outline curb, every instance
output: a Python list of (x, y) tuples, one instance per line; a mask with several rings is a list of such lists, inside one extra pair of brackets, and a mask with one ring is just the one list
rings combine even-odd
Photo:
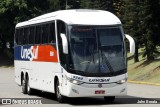
[(14, 68), (14, 66), (0, 66), (0, 68)]
[(128, 80), (129, 83), (142, 84), (151, 85), (160, 86), (160, 84), (156, 83), (145, 82), (137, 81)]

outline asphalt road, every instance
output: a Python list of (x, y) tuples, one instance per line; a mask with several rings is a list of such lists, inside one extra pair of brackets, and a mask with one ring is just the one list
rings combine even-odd
[(11, 106), (22, 107), (20, 106), (28, 107), (32, 106), (43, 107), (50, 106), (59, 107), (63, 107), (63, 106), (67, 107), (76, 106), (80, 106), (85, 107), (92, 106), (97, 107), (95, 106), (107, 107), (113, 107), (117, 106), (124, 107), (128, 107), (128, 106), (132, 107), (136, 106), (137, 107), (160, 107), (160, 103), (158, 104), (137, 104), (138, 100), (141, 101), (141, 100), (146, 102), (146, 100), (153, 102), (155, 101), (160, 102), (160, 86), (145, 85), (139, 84), (128, 84), (128, 95), (124, 97), (116, 97), (116, 99), (114, 103), (112, 104), (107, 104), (102, 97), (86, 98), (75, 98), (69, 99), (63, 104), (59, 104), (56, 100), (54, 95), (53, 94), (39, 91), (35, 91), (35, 94), (31, 96), (27, 95), (24, 95), (21, 90), (21, 87), (20, 87), (15, 83), (14, 78), (14, 68), (0, 68), (0, 98), (40, 98), (45, 102), (49, 104), (33, 105), (0, 105), (1, 106), (9, 107)]

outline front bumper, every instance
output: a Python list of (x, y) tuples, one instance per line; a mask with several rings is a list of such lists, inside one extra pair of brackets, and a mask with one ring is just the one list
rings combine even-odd
[[(64, 86), (62, 90), (61, 94), (68, 97), (85, 97), (100, 96), (125, 96), (127, 93), (127, 82), (126, 82), (122, 84), (113, 83), (107, 84), (102, 84), (102, 87), (100, 88), (99, 89), (98, 84), (88, 84), (76, 85), (72, 83), (68, 82), (67, 81), (67, 85)], [(106, 92), (103, 94), (95, 94), (95, 90), (96, 91), (98, 90), (102, 90)]]

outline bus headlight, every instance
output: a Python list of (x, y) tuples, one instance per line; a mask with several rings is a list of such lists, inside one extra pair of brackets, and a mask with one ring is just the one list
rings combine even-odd
[(127, 78), (120, 80), (117, 82), (115, 83), (119, 84), (122, 84), (126, 82), (127, 82)]
[(79, 85), (83, 84), (84, 82), (79, 81), (71, 79), (70, 82), (74, 84)]
[(69, 82), (74, 84), (79, 85), (83, 84), (84, 82), (73, 79), (72, 79), (68, 77), (65, 78), (69, 81)]

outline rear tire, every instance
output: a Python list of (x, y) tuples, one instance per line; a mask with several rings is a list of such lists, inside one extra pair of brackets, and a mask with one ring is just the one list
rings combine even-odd
[(23, 94), (27, 94), (27, 83), (25, 78), (23, 78), (22, 81), (22, 92)]
[(115, 98), (115, 96), (105, 96), (104, 98), (106, 102), (111, 104), (112, 103), (114, 102)]
[(30, 86), (29, 76), (27, 79), (27, 91), (28, 95), (32, 95), (33, 94), (33, 90)]
[(65, 96), (61, 95), (59, 87), (60, 85), (58, 80), (57, 79), (55, 90), (56, 97), (58, 102), (60, 103), (64, 103), (64, 97)]

